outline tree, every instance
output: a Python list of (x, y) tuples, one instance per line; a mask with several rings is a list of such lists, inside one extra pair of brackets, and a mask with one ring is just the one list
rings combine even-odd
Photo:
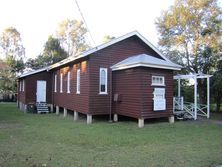
[(67, 58), (67, 54), (65, 50), (61, 47), (60, 42), (58, 39), (53, 37), (54, 36), (49, 36), (47, 42), (45, 43), (43, 53), (38, 56), (37, 58), (33, 59), (30, 58), (26, 63), (26, 66), (32, 69), (37, 69), (45, 67), (51, 65), (60, 61), (66, 58)]
[[(176, 0), (174, 5), (168, 10), (163, 12), (161, 16), (158, 18), (156, 23), (160, 37), (159, 44), (164, 52), (169, 57), (173, 60), (176, 61), (185, 67), (184, 73), (211, 73), (215, 68), (222, 49), (221, 37), (222, 35), (222, 9), (218, 6), (217, 0), (200, 0), (196, 1), (190, 0)], [(201, 103), (205, 100), (204, 91), (204, 86), (205, 84), (203, 80), (199, 80), (198, 83), (200, 99)]]
[(1, 53), (3, 60), (1, 60), (1, 64), (3, 65), (0, 69), (0, 88), (3, 92), (4, 93), (15, 92), (16, 90), (16, 75), (21, 72), (22, 72), (25, 66), (24, 67), (25, 50), (22, 44), (22, 41), (21, 36), (17, 29), (13, 27), (10, 27), (5, 29), (2, 33), (0, 37), (0, 47)]
[[(222, 48), (220, 39), (222, 34), (221, 27), (222, 29), (222, 10), (218, 5), (217, 0), (202, 0), (198, 1), (188, 0), (176, 0), (174, 5), (168, 10), (163, 12), (161, 17), (158, 18), (156, 23), (160, 37), (159, 43), (163, 50), (168, 53), (171, 58), (179, 60), (179, 62), (186, 67), (187, 72), (198, 73), (203, 72), (207, 73), (215, 67), (220, 52)], [(170, 54), (175, 53), (177, 54)]]
[(114, 36), (106, 35), (103, 37), (103, 43), (109, 42), (110, 41), (116, 38)]
[(12, 72), (21, 72), (24, 68), (25, 49), (24, 48), (22, 44), (21, 36), (17, 29), (13, 27), (9, 27), (4, 30), (0, 37), (0, 41), (1, 53), (9, 66), (10, 67)]
[(16, 84), (16, 74), (13, 72), (11, 72), (11, 69), (4, 61), (0, 59), (0, 92), (3, 92), (5, 94), (12, 92), (15, 92)]
[(219, 112), (220, 110), (221, 103), (222, 99), (222, 84), (221, 86), (222, 80), (222, 61), (221, 59), (218, 63), (217, 68), (211, 80), (211, 91), (214, 98), (214, 102), (216, 103), (216, 111)]
[(72, 20), (69, 19), (62, 21), (59, 25), (57, 32), (57, 36), (61, 43), (61, 44), (63, 47), (67, 52), (69, 56), (76, 55), (81, 52), (89, 48), (88, 44), (86, 42), (85, 36), (87, 32), (87, 29), (83, 26), (83, 22), (74, 19)]

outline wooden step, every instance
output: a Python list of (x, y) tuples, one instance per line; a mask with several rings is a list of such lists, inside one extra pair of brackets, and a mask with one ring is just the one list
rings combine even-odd
[(43, 113), (48, 113), (49, 111), (47, 103), (39, 102), (41, 103), (36, 103), (37, 112), (38, 114)]

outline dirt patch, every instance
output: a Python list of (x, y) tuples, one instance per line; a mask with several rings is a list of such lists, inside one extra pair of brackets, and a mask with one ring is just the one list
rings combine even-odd
[(222, 121), (220, 120), (209, 119), (200, 117), (199, 119), (198, 117), (198, 121), (203, 122), (209, 123), (213, 124), (222, 125)]

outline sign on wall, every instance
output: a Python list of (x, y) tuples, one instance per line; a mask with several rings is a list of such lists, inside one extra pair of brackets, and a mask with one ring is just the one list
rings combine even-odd
[(153, 108), (154, 106), (153, 110), (155, 111), (166, 110), (166, 105), (165, 92), (165, 88), (154, 88), (153, 97)]

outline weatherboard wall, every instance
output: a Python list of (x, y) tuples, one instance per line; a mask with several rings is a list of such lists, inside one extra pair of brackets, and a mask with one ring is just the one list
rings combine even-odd
[[(71, 63), (65, 66), (55, 69), (53, 73), (53, 104), (56, 106), (62, 107), (70, 110), (79, 112), (85, 114), (87, 114), (89, 110), (89, 63), (87, 59)], [(80, 93), (79, 95), (76, 91), (77, 83), (77, 69), (80, 69)], [(67, 92), (67, 75), (69, 71), (70, 73), (70, 93)], [(60, 76), (61, 72), (63, 75), (63, 90), (64, 91), (60, 92)], [(57, 75), (57, 90), (56, 93), (54, 87), (55, 85), (54, 76)]]
[[(46, 81), (46, 102), (49, 104), (53, 103), (52, 102), (52, 76), (50, 72), (45, 71), (43, 72), (42, 72), (27, 76), (23, 78), (20, 78), (19, 81), (20, 83), (23, 79), (25, 82), (24, 91), (20, 91), (18, 88), (18, 101), (24, 103), (22, 104), (36, 103), (37, 83), (38, 80), (45, 81)], [(18, 84), (19, 86), (21, 85), (19, 84)]]
[[(172, 115), (173, 109), (173, 72), (170, 70), (164, 70), (152, 68), (141, 67), (134, 68), (125, 70), (115, 71), (113, 73), (113, 94), (118, 94), (119, 98), (117, 102), (113, 102), (113, 112), (122, 115), (137, 118), (153, 118), (168, 117)], [(154, 88), (165, 88), (166, 110), (158, 111), (153, 111), (153, 94)], [(152, 86), (151, 81), (152, 75), (160, 75), (165, 77), (165, 86)]]
[[(111, 88), (112, 85), (110, 85), (111, 78), (112, 72), (110, 68), (110, 67), (119, 62), (129, 57), (136, 55), (146, 53), (144, 54), (152, 55), (155, 57), (163, 59), (158, 55), (158, 54), (143, 42), (137, 36), (133, 36), (131, 37), (126, 39), (110, 46), (101, 50), (90, 55), (90, 62), (89, 60), (90, 68), (90, 73), (89, 80), (90, 78), (89, 107), (89, 112), (92, 114), (109, 114), (112, 101)], [(99, 94), (99, 72), (100, 68), (107, 68), (108, 70), (108, 94), (104, 95), (105, 94)], [(118, 82), (120, 81), (115, 81)]]
[[(144, 43), (141, 39), (136, 36), (133, 36), (109, 46), (83, 58), (75, 60), (69, 63), (47, 71), (38, 73), (25, 77), (26, 89), (24, 93), (19, 92), (19, 99), (25, 101), (25, 103), (36, 101), (36, 80), (47, 80), (47, 102), (60, 107), (85, 114), (98, 115), (102, 115), (109, 114), (110, 112), (137, 118), (167, 117), (172, 114), (172, 101), (173, 97), (172, 94), (173, 86), (172, 71), (168, 70), (161, 70), (150, 68), (135, 68), (126, 70), (116, 71), (113, 72), (110, 67), (119, 62), (129, 57), (141, 54), (147, 54), (162, 59), (156, 52)], [(159, 112), (154, 113), (152, 110), (152, 92), (154, 88), (149, 83), (151, 74), (156, 72), (166, 75), (166, 90), (167, 106), (166, 111), (161, 113)], [(100, 68), (107, 68), (108, 72), (108, 81), (107, 94), (99, 94), (99, 84)], [(80, 69), (80, 94), (76, 93), (77, 81), (77, 69)], [(118, 103), (113, 102), (113, 96), (116, 92), (122, 95), (122, 101)], [(67, 92), (67, 75), (70, 71), (70, 93)], [(60, 93), (60, 74), (63, 73), (63, 91)], [(57, 88), (55, 93), (55, 75), (57, 75)]]

